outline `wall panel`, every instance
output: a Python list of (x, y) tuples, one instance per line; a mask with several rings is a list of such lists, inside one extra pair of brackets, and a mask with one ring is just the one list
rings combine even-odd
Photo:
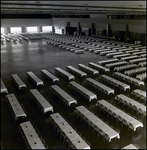
[(1, 27), (20, 27), (35, 26), (52, 26), (52, 19), (1, 19)]

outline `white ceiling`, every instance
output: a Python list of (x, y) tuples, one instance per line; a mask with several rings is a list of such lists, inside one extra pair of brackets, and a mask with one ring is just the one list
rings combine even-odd
[(146, 13), (146, 1), (1, 1), (1, 13), (4, 14), (50, 14), (60, 14), (58, 15), (65, 14), (111, 14), (133, 14), (137, 15), (138, 14), (145, 15)]

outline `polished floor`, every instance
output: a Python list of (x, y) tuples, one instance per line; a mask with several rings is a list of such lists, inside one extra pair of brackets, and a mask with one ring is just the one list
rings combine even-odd
[[(98, 61), (108, 59), (107, 57), (97, 54), (91, 53), (87, 51), (83, 54), (76, 54), (48, 44), (42, 40), (36, 40), (32, 41), (12, 42), (7, 42), (1, 45), (1, 77), (5, 84), (8, 89), (9, 93), (14, 93), (17, 97), (20, 102), (24, 107), (27, 113), (28, 120), (35, 123), (37, 129), (44, 139), (49, 149), (63, 149), (67, 148), (63, 143), (56, 133), (56, 132), (49, 123), (49, 116), (43, 116), (38, 110), (36, 106), (30, 99), (29, 90), (37, 87), (28, 80), (26, 72), (30, 71), (34, 72), (37, 76), (43, 80), (45, 85), (42, 88), (38, 89), (41, 93), (50, 103), (54, 108), (54, 112), (58, 112), (62, 114), (90, 143), (92, 149), (120, 149), (125, 146), (131, 143), (134, 143), (138, 145), (140, 149), (146, 149), (146, 118), (137, 115), (128, 110), (125, 112), (130, 112), (132, 116), (135, 116), (143, 121), (144, 127), (140, 131), (133, 133), (129, 132), (123, 127), (115, 121), (108, 117), (99, 110), (95, 105), (98, 100), (104, 99), (113, 104), (114, 103), (113, 99), (116, 94), (122, 93), (120, 91), (116, 91), (115, 95), (110, 97), (107, 97), (99, 93), (93, 92), (97, 95), (98, 99), (91, 102), (86, 101), (77, 95), (71, 90), (68, 87), (68, 81), (56, 73), (54, 69), (56, 67), (60, 67), (66, 70), (66, 65), (71, 65), (78, 68), (77, 64), (82, 63), (86, 65), (90, 62), (96, 63)], [(42, 69), (46, 69), (55, 75), (60, 79), (59, 86), (68, 93), (76, 99), (78, 103), (77, 106), (84, 105), (96, 114), (97, 114), (111, 125), (120, 130), (120, 139), (116, 142), (109, 145), (104, 142), (94, 133), (86, 126), (76, 118), (75, 114), (73, 109), (69, 109), (64, 106), (61, 102), (52, 95), (49, 88), (51, 84), (40, 72)], [(26, 148), (19, 130), (18, 126), (13, 119), (13, 117), (10, 111), (4, 94), (2, 94), (1, 97), (1, 145), (3, 149), (24, 149)], [(27, 86), (27, 91), (23, 93), (18, 92), (12, 82), (11, 75), (17, 73)], [(75, 81), (86, 87), (92, 91), (85, 83), (84, 80), (75, 75)], [(99, 75), (95, 76), (87, 75), (96, 80), (98, 80)], [(125, 94), (129, 96), (130, 92), (135, 88), (131, 86), (131, 90)], [(146, 85), (141, 89), (146, 91)], [(108, 75), (112, 76), (112, 72)], [(123, 107), (116, 104), (120, 107), (124, 108)]]

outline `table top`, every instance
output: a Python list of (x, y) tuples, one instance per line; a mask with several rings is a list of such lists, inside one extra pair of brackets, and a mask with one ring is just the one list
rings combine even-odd
[(102, 88), (102, 89), (107, 91), (109, 95), (110, 92), (114, 93), (114, 90), (107, 86), (91, 78), (86, 78), (86, 81), (91, 82), (89, 83), (93, 84), (98, 87)]
[(26, 118), (26, 114), (22, 108), (15, 95), (13, 93), (11, 94), (7, 94), (6, 96), (8, 101), (12, 108), (16, 118), (21, 116), (25, 116)]
[(112, 62), (115, 62), (119, 60), (120, 59), (112, 59), (108, 60), (99, 61), (96, 63), (100, 64)]
[(41, 70), (41, 72), (48, 76), (50, 78), (54, 81), (57, 80), (55, 81), (59, 81), (59, 78), (58, 78), (45, 69)]
[(17, 74), (13, 74), (11, 75), (14, 80), (16, 81), (19, 86), (23, 86), (26, 87), (25, 83), (23, 82)]
[(136, 83), (140, 86), (140, 85), (144, 85), (144, 82), (137, 79), (129, 76), (121, 73), (119, 72), (114, 72), (114, 74), (120, 76), (118, 77), (122, 77), (126, 79), (127, 79)]
[(125, 51), (125, 53), (129, 53), (138, 52), (141, 50), (136, 50), (135, 49), (131, 50)]
[(137, 90), (133, 90), (132, 93), (139, 94), (141, 96), (145, 97), (146, 99), (146, 92), (139, 89), (135, 89)]
[(120, 138), (119, 133), (118, 133), (108, 125), (99, 118), (96, 116), (83, 106), (80, 106), (76, 107), (76, 109), (79, 113), (83, 115), (84, 117), (93, 127), (94, 128), (99, 132), (100, 129), (102, 133), (103, 132), (109, 139), (110, 142), (111, 140), (111, 139), (115, 137)]
[(79, 67), (83, 68), (88, 71), (92, 72), (93, 74), (97, 74), (100, 73), (96, 70), (90, 67), (83, 64), (78, 64)]
[(69, 107), (71, 103), (76, 103), (77, 105), (77, 101), (68, 94), (58, 86), (56, 85), (51, 85), (53, 86), (49, 86), (60, 95), (67, 104), (68, 102)]
[(127, 57), (121, 57), (121, 60), (128, 60), (134, 58), (139, 58), (139, 56), (129, 56)]
[(76, 149), (91, 149), (89, 145), (81, 138), (78, 138), (72, 142), (75, 146)]
[(36, 99), (41, 105), (43, 109), (44, 113), (45, 112), (48, 110), (52, 110), (53, 113), (53, 107), (51, 105), (43, 96), (37, 89), (31, 89), (30, 91)]
[[(113, 105), (104, 100), (100, 100), (96, 102), (98, 103), (102, 106), (107, 107), (108, 110), (112, 110), (110, 111), (114, 113), (112, 114), (115, 114), (118, 118), (118, 116), (124, 120), (128, 123), (129, 126), (129, 123), (135, 132), (136, 130), (136, 128), (139, 127), (143, 127), (143, 124), (142, 123), (131, 116), (119, 109)], [(117, 113), (116, 111), (117, 109)]]
[(73, 78), (74, 80), (74, 76), (66, 71), (59, 67), (55, 68), (56, 71), (58, 71), (63, 74), (70, 78)]
[(116, 96), (116, 99), (120, 100), (124, 102), (125, 101), (128, 105), (132, 104), (130, 105), (135, 106), (138, 111), (140, 110), (138, 109), (142, 110), (142, 112), (146, 114), (146, 106), (145, 106), (142, 104), (126, 96), (122, 94), (120, 94)]
[(38, 78), (33, 72), (27, 72), (28, 75), (37, 83), (43, 84), (43, 82), (40, 78), (39, 80), (39, 76)]
[(59, 113), (53, 113), (55, 114), (51, 114), (50, 116), (55, 122), (59, 124), (60, 123), (64, 123), (65, 121), (66, 120), (62, 117), (61, 116)]
[(87, 89), (76, 82), (75, 81), (71, 81), (70, 83), (69, 81), (69, 85), (71, 85), (75, 87), (75, 88), (79, 90), (83, 93), (87, 95), (90, 99), (90, 100), (94, 98), (96, 98), (97, 100), (97, 98), (96, 94), (93, 93)]
[(127, 62), (125, 61), (122, 61), (120, 62), (109, 63), (104, 66), (107, 67), (109, 68), (109, 67), (118, 65), (127, 64)]
[(84, 72), (72, 66), (67, 66), (67, 68), (81, 75), (81, 76), (85, 75), (86, 76), (88, 75)]
[(142, 51), (140, 52), (136, 52), (132, 54), (132, 55), (145, 54), (146, 54), (146, 51)]
[(125, 52), (116, 52), (109, 54), (113, 56), (114, 55), (123, 54)]
[(135, 59), (128, 61), (132, 63), (134, 62), (145, 61), (147, 59), (145, 58), (137, 58), (139, 59)]
[(89, 65), (93, 66), (98, 69), (102, 69), (106, 71), (109, 71), (110, 73), (110, 69), (107, 68), (103, 66), (96, 64), (92, 62), (89, 62)]
[(126, 48), (118, 50), (119, 51), (124, 51), (133, 50), (133, 48)]
[(105, 78), (110, 81), (117, 85), (119, 85), (123, 87), (125, 90), (126, 88), (130, 89), (130, 85), (124, 83), (120, 81), (110, 77), (106, 75), (101, 75), (101, 77)]
[(6, 89), (6, 87), (2, 79), (1, 80), (1, 89)]
[[(90, 147), (79, 135), (66, 121), (59, 113), (55, 113), (55, 114), (50, 115), (57, 125), (58, 127), (64, 135), (70, 142), (70, 144), (72, 144), (75, 148), (80, 149), (80, 148), (82, 149), (89, 148), (90, 150)], [(77, 142), (78, 140), (78, 144)]]
[(36, 132), (34, 128), (30, 122), (31, 121), (26, 121), (28, 122), (21, 123), (20, 126), (26, 138), (28, 143), (32, 150), (33, 149), (46, 149), (43, 144)]

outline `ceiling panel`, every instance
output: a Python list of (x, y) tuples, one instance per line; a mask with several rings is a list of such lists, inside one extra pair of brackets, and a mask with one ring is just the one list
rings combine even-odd
[(4, 14), (10, 14), (8, 13), (17, 14), (21, 14), (21, 13), (25, 14), (32, 13), (32, 12), (38, 14), (38, 13), (49, 14), (76, 14), (99, 14), (97, 13), (104, 14), (142, 14), (142, 15), (146, 14), (146, 1), (1, 1), (1, 13)]

